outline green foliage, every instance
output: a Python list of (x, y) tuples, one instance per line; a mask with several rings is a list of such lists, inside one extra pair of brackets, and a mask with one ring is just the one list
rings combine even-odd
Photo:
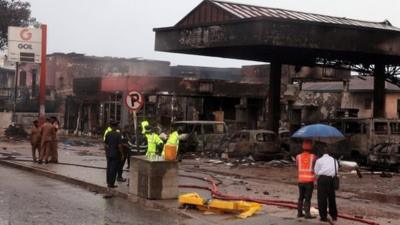
[(35, 18), (31, 18), (30, 3), (17, 0), (0, 0), (0, 50), (4, 48), (7, 44), (8, 26), (26, 26), (35, 24), (36, 22)]

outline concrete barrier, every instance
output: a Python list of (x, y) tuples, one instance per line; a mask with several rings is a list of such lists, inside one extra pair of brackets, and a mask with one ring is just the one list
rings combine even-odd
[(131, 159), (133, 165), (130, 172), (130, 178), (129, 193), (136, 195), (143, 198), (152, 199), (177, 199), (179, 191), (178, 190), (178, 161), (152, 161), (148, 160), (145, 156), (135, 156)]

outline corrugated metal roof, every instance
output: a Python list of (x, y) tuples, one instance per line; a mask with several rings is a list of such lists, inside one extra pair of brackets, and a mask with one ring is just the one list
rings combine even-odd
[[(343, 83), (341, 82), (307, 82), (302, 84), (302, 89), (305, 91), (327, 92), (332, 91), (342, 91), (343, 89)], [(350, 91), (373, 91), (374, 87), (374, 78), (370, 76), (366, 77), (362, 76), (362, 77), (358, 76), (354, 76), (350, 79), (349, 90)], [(400, 92), (400, 87), (386, 81), (385, 84), (385, 90), (387, 91), (396, 92)]]
[(303, 21), (341, 25), (345, 25), (378, 29), (391, 30), (396, 31), (400, 31), (400, 28), (392, 26), (388, 20), (381, 22), (374, 22), (364, 21), (352, 19), (341, 17), (336, 17), (324, 15), (288, 10), (258, 6), (236, 3), (228, 2), (217, 0), (210, 0), (208, 1), (214, 4), (240, 19), (265, 18), (270, 18)]

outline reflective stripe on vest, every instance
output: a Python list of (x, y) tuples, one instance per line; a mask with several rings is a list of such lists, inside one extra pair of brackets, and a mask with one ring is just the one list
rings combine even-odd
[(315, 180), (315, 176), (313, 166), (314, 166), (314, 162), (316, 158), (314, 154), (311, 154), (307, 152), (300, 154), (297, 156), (298, 174), (298, 182), (301, 183), (314, 182)]
[[(103, 141), (105, 141), (107, 134), (113, 130), (111, 129), (113, 128), (109, 127), (105, 130), (103, 137)], [(119, 133), (121, 131), (119, 129), (115, 130), (115, 131)]]
[(103, 141), (105, 141), (107, 134), (112, 131), (112, 128), (111, 127), (107, 127), (107, 128), (104, 133), (103, 137)]

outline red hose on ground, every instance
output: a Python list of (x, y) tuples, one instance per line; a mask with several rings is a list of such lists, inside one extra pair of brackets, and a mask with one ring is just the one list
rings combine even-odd
[[(260, 204), (277, 206), (292, 209), (297, 209), (297, 202), (286, 201), (278, 200), (256, 199), (242, 196), (234, 196), (220, 193), (217, 186), (216, 182), (211, 177), (209, 178), (195, 176), (189, 175), (181, 175), (179, 176), (196, 179), (208, 182), (212, 186), (210, 187), (201, 186), (195, 185), (179, 185), (180, 188), (190, 188), (206, 190), (210, 191), (213, 197), (222, 200), (227, 200), (246, 201), (255, 202)], [(378, 223), (360, 218), (356, 218), (352, 216), (348, 215), (339, 214), (338, 217), (344, 219), (358, 222), (370, 225), (379, 225)]]

